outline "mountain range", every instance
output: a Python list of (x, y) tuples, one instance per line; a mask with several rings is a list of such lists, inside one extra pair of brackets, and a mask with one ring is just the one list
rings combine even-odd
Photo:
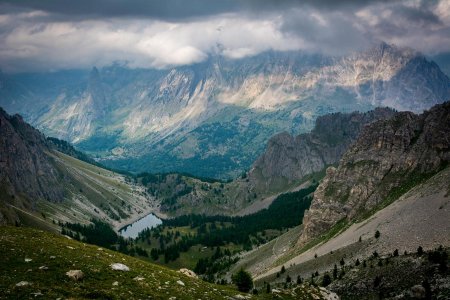
[(371, 49), (343, 57), (332, 57), (295, 52), (268, 52), (252, 57), (234, 60), (213, 56), (203, 63), (163, 70), (151, 69), (130, 69), (123, 65), (117, 64), (99, 69), (94, 67), (91, 71), (69, 70), (50, 73), (0, 74), (0, 104), (10, 113), (19, 112), (31, 123), (47, 135), (67, 140), (108, 166), (135, 172), (185, 172), (204, 177), (233, 178), (246, 171), (263, 151), (267, 140), (275, 134), (284, 131), (290, 134), (299, 134), (312, 130), (316, 117), (335, 112), (367, 111), (378, 106), (385, 106), (400, 110), (421, 111), (450, 98), (450, 81), (437, 65), (416, 51), (383, 43)]

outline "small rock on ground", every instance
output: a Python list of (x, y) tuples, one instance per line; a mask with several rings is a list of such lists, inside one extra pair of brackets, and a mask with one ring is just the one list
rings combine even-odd
[(66, 275), (73, 280), (78, 281), (84, 278), (84, 273), (80, 270), (71, 270), (67, 272), (66, 271)]
[(22, 281), (16, 284), (17, 287), (21, 287), (31, 285), (31, 283), (26, 281)]
[(185, 286), (184, 282), (180, 280), (178, 280), (177, 283), (178, 284), (182, 286)]
[(113, 269), (111, 270), (126, 271), (130, 271), (129, 267), (121, 263), (114, 263), (109, 266)]

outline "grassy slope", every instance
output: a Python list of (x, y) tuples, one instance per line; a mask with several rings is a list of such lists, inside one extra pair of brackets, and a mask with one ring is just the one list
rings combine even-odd
[(37, 206), (46, 216), (47, 221), (56, 221), (86, 223), (93, 217), (101, 219), (109, 223), (116, 229), (117, 229), (139, 218), (144, 216), (150, 212), (156, 210), (155, 201), (146, 194), (142, 186), (134, 184), (124, 176), (108, 170), (103, 169), (58, 152), (53, 152), (51, 155), (54, 160), (57, 167), (69, 180), (65, 180), (66, 195), (65, 199), (60, 203), (51, 203), (47, 201), (40, 201)]
[[(64, 298), (81, 299), (87, 298), (96, 299), (168, 299), (172, 297), (179, 299), (231, 299), (239, 293), (227, 286), (218, 286), (185, 276), (172, 270), (112, 251), (85, 244), (46, 232), (33, 229), (1, 226), (0, 231), (0, 257), (2, 257), (2, 265), (0, 272), (0, 297), (15, 299), (33, 298), (34, 293), (40, 293), (46, 299)], [(304, 287), (297, 290), (300, 295), (292, 296), (292, 291), (285, 295), (281, 294), (277, 299), (313, 299), (310, 293), (311, 289)], [(70, 280), (65, 274), (68, 270), (82, 270), (86, 276), (80, 281)], [(110, 268), (110, 263), (123, 263), (130, 268), (130, 272), (114, 271)], [(264, 295), (251, 297), (255, 299), (272, 299), (272, 295)], [(15, 285), (22, 281), (28, 281), (30, 285), (20, 287)], [(135, 280), (137, 276), (144, 277), (141, 281)], [(177, 283), (178, 279), (183, 282), (184, 286)], [(25, 258), (33, 259), (29, 262), (25, 262)], [(43, 265), (49, 269), (40, 269)], [(317, 290), (312, 289), (315, 294)], [(117, 285), (112, 284), (117, 281)]]

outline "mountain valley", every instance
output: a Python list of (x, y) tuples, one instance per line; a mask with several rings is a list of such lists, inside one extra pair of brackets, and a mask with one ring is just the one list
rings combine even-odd
[[(107, 236), (103, 229), (88, 226), (94, 218), (109, 225), (113, 232), (152, 212), (164, 219), (161, 225), (140, 233), (136, 239), (127, 241), (114, 232), (113, 244), (99, 244), (142, 259), (178, 270), (187, 267), (194, 270), (206, 281), (223, 284), (229, 283), (233, 274), (244, 268), (254, 276), (256, 290), (268, 290), (267, 283), (284, 299), (293, 298), (300, 287), (304, 294), (319, 293), (321, 297), (327, 297), (313, 287), (333, 274), (333, 265), (345, 261), (327, 288), (346, 299), (362, 294), (369, 295), (379, 294), (395, 296), (427, 281), (435, 295), (447, 295), (448, 271), (433, 271), (437, 262), (446, 254), (450, 243), (448, 239), (448, 196), (450, 192), (448, 160), (449, 106), (447, 102), (436, 106), (419, 115), (408, 112), (396, 112), (391, 109), (378, 109), (364, 113), (332, 114), (318, 118), (312, 132), (293, 137), (285, 133), (276, 136), (268, 143), (266, 151), (255, 163), (251, 170), (232, 181), (197, 178), (184, 174), (123, 174), (107, 170), (66, 142), (45, 136), (24, 122), (20, 116), (10, 116), (2, 111), (1, 117), (2, 145), (2, 222), (63, 233), (81, 241), (98, 244), (96, 236)], [(27, 179), (29, 186), (24, 188), (22, 181), (12, 174), (25, 174), (24, 165), (37, 181)], [(397, 281), (392, 276), (407, 271), (417, 274), (406, 281)], [(361, 195), (346, 190), (346, 183), (354, 189), (360, 186), (371, 190)], [(415, 252), (420, 246), (430, 258), (424, 262)], [(351, 288), (358, 276), (365, 285)], [(410, 261), (421, 262), (421, 267), (410, 268)], [(373, 280), (381, 280), (376, 287), (368, 287)], [(167, 219), (167, 214), (179, 217)], [(361, 265), (352, 268), (357, 260)], [(399, 256), (391, 256), (397, 250)], [(14, 160), (9, 154), (15, 153)]]
[[(157, 299), (444, 299), (450, 295), (449, 259), (450, 129), (450, 80), (435, 63), (413, 49), (381, 43), (369, 49), (339, 57), (298, 51), (269, 51), (243, 58), (233, 59), (213, 54), (200, 63), (163, 69), (129, 68), (126, 64), (116, 63), (89, 71), (72, 69), (38, 73), (0, 74), (0, 126), (0, 251), (6, 266), (0, 273), (0, 294), (10, 298), (43, 297), (50, 298), (140, 299), (150, 296)], [(126, 235), (136, 225), (135, 233)]]
[(143, 299), (184, 300), (450, 300), (450, 0), (345, 1), (209, 0), (122, 1), (100, 0), (0, 0), (0, 299), (112, 300)]

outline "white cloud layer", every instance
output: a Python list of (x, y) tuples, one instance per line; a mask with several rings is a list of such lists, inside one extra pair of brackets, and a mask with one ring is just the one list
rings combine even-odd
[(118, 16), (97, 18), (65, 18), (46, 11), (26, 9), (10, 10), (10, 6), (0, 5), (0, 26), (0, 68), (9, 71), (47, 70), (66, 68), (89, 68), (94, 65), (101, 66), (117, 61), (127, 62), (130, 67), (143, 67), (164, 68), (201, 62), (214, 53), (232, 58), (238, 58), (254, 55), (267, 50), (304, 50), (338, 55), (363, 48), (380, 41), (411, 47), (426, 53), (433, 53), (450, 51), (450, 1), (440, 1), (426, 6), (422, 1), (404, 1), (406, 2), (371, 3), (366, 6), (342, 9), (321, 9), (309, 6), (291, 7), (285, 10), (264, 11), (264, 13), (230, 12), (204, 16), (200, 18), (173, 20), (168, 21), (142, 17), (122, 17)]

